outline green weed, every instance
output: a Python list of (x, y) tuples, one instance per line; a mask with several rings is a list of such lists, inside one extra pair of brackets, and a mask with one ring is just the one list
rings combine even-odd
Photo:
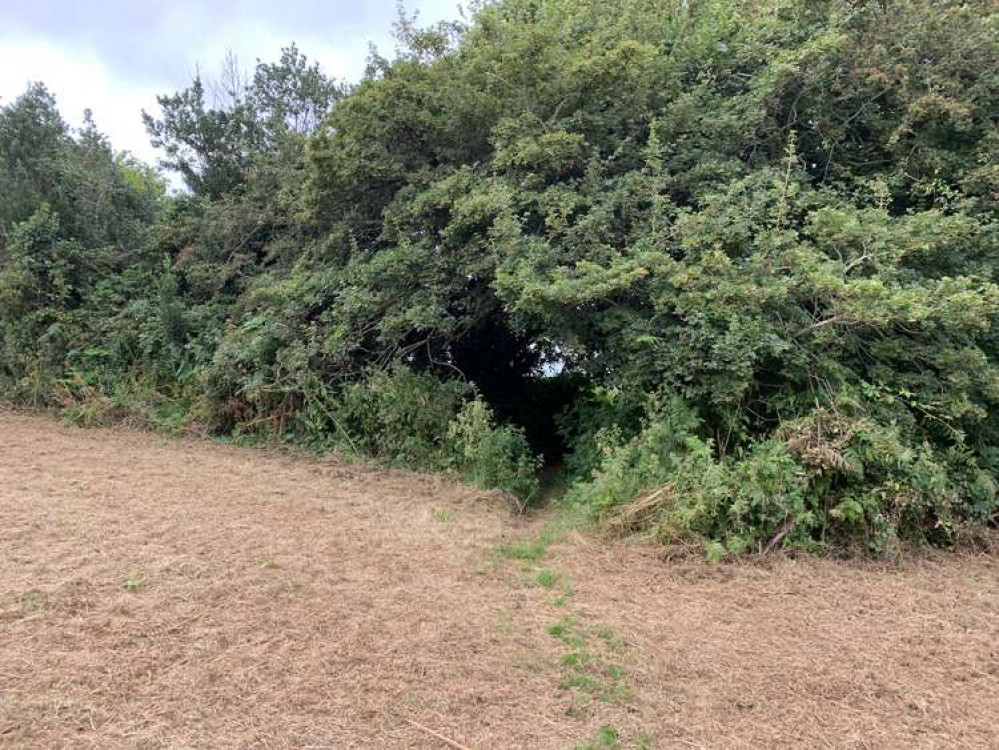
[(563, 584), (561, 593), (554, 597), (553, 604), (558, 607), (562, 607), (566, 606), (573, 595), (574, 591), (571, 582), (567, 576), (563, 576)]
[(616, 727), (612, 725), (604, 725), (600, 729), (595, 740), (585, 744), (577, 746), (576, 750), (618, 750), (620, 746), (620, 734)]
[(553, 571), (549, 569), (540, 570), (535, 578), (535, 580), (538, 586), (545, 589), (553, 589), (558, 581), (558, 575)]
[(594, 635), (605, 647), (620, 650), (620, 645), (607, 626), (598, 626), (592, 634), (587, 632), (573, 616), (567, 616), (547, 627), (547, 632), (571, 649), (561, 657), (558, 664), (567, 671), (560, 683), (561, 688), (579, 692), (603, 702), (615, 702), (628, 700), (632, 695), (632, 691), (624, 682), (626, 670), (618, 664), (610, 662), (599, 653), (588, 647), (588, 635)]
[(148, 576), (142, 574), (134, 575), (125, 580), (124, 587), (129, 593), (136, 593), (149, 581)]

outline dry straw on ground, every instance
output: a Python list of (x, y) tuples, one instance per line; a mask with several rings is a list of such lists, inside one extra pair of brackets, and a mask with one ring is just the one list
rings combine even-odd
[[(14, 747), (373, 747), (566, 748), (593, 740), (604, 725), (616, 726), (624, 748), (646, 740), (654, 747), (998, 747), (999, 734), (999, 562), (995, 557), (941, 554), (892, 567), (809, 559), (722, 566), (665, 561), (655, 547), (569, 535), (532, 567), (496, 554), (506, 541), (535, 534), (546, 519), (522, 517), (455, 484), (398, 472), (377, 472), (194, 441), (170, 441), (130, 431), (80, 431), (40, 418), (0, 413), (0, 745)], [(605, 703), (566, 685), (565, 644), (548, 631), (557, 622), (573, 622), (580, 632), (612, 634), (626, 689)], [(555, 589), (534, 582), (539, 565), (560, 581)]]

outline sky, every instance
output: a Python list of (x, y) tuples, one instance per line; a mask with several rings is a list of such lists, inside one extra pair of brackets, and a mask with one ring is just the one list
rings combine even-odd
[[(245, 69), (251, 70), (257, 59), (276, 61), (282, 48), (292, 42), (310, 59), (318, 62), (328, 75), (355, 82), (362, 76), (371, 42), (385, 55), (393, 52), (392, 26), (397, 16), (396, 0), (86, 0), (0, 0), (0, 105), (13, 101), (32, 82), (43, 82), (55, 96), (64, 119), (76, 127), (82, 122), (84, 108), (91, 108), (98, 127), (109, 136), (116, 150), (127, 150), (151, 164), (157, 160), (141, 121), (141, 111), (158, 112), (155, 96), (185, 89), (198, 67), (209, 77), (218, 70), (229, 49)], [(459, 0), (403, 0), (408, 14), (416, 11), (422, 24), (459, 18)]]

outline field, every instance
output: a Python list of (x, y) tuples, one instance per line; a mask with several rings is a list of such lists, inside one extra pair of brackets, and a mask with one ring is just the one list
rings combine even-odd
[(998, 747), (999, 735), (999, 558), (985, 555), (934, 553), (892, 565), (786, 557), (713, 567), (694, 559), (666, 560), (660, 548), (558, 530), (554, 514), (518, 517), (494, 497), (446, 480), (190, 440), (171, 440), (124, 430), (78, 430), (44, 418), (0, 412), (0, 745), (7, 747), (502, 748), (647, 747)]

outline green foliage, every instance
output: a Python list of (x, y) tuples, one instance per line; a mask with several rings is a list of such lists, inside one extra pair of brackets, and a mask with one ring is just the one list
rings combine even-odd
[(451, 463), (466, 479), (483, 488), (495, 487), (507, 490), (528, 502), (536, 497), (539, 483), (537, 474), (541, 461), (540, 457), (532, 455), (522, 429), (509, 425), (496, 425), (490, 409), (481, 399), (475, 399), (465, 405), (448, 427), (447, 436), (447, 447)]
[(432, 467), (439, 461), (452, 424), (469, 392), (468, 386), (456, 381), (443, 383), (426, 374), (420, 374), (400, 366), (389, 371), (373, 373), (366, 380), (348, 385), (344, 390), (342, 409), (344, 426), (362, 452), (399, 466)]
[(638, 495), (642, 490), (668, 482), (679, 469), (677, 458), (694, 438), (694, 431), (699, 425), (699, 420), (679, 398), (652, 396), (648, 405), (649, 419), (640, 432), (630, 440), (621, 442), (621, 431), (615, 427), (599, 429), (593, 440), (604, 459), (595, 467), (591, 476), (586, 477), (571, 490), (565, 499), (569, 503), (579, 504), (599, 512), (605, 511)]
[(620, 736), (617, 728), (612, 725), (603, 725), (599, 730), (595, 739), (591, 742), (577, 746), (577, 750), (618, 750), (620, 747)]
[(125, 582), (124, 585), (125, 590), (131, 593), (137, 593), (143, 588), (148, 581), (148, 576), (141, 574), (130, 576)]
[(538, 563), (548, 552), (551, 546), (555, 544), (569, 532), (582, 527), (586, 520), (577, 513), (566, 512), (559, 515), (550, 522), (539, 532), (533, 536), (504, 543), (498, 548), (498, 553), (504, 557), (522, 561), (526, 564)]
[(820, 409), (801, 419), (784, 422), (772, 437), (754, 442), (721, 460), (708, 442), (688, 432), (677, 435), (676, 422), (653, 410), (646, 427), (632, 440), (606, 447), (605, 459), (590, 481), (578, 483), (566, 498), (600, 514), (614, 514), (623, 502), (640, 496), (641, 524), (655, 528), (665, 539), (695, 534), (711, 541), (705, 547), (709, 559), (781, 546), (813, 549), (839, 542), (863, 541), (876, 553), (890, 552), (899, 536), (938, 544), (952, 541), (962, 521), (986, 522), (996, 510), (996, 486), (992, 473), (977, 467), (966, 451), (936, 451), (928, 443), (912, 446), (898, 427)]
[(621, 647), (605, 627), (597, 627), (598, 643), (593, 643), (593, 632), (572, 616), (567, 616), (547, 627), (548, 634), (559, 640), (568, 649), (559, 660), (565, 672), (559, 687), (605, 702), (626, 702), (632, 695), (632, 691), (625, 681), (626, 669), (608, 659), (613, 655), (620, 655)]
[(552, 589), (558, 581), (559, 576), (553, 571), (549, 569), (543, 569), (535, 576), (535, 581), (539, 587), (546, 589)]
[(452, 512), (447, 509), (435, 509), (432, 514), (432, 518), (435, 522), (442, 523), (446, 523), (454, 519)]
[(163, 166), (179, 172), (193, 193), (215, 199), (221, 198), (244, 186), (269, 153), (280, 152), (287, 141), (312, 131), (344, 92), (342, 87), (324, 76), (316, 63), (310, 64), (293, 44), (283, 50), (278, 63), (258, 62), (251, 78), (230, 54), (217, 81), (207, 86), (215, 94), (211, 106), (206, 102), (206, 84), (198, 74), (189, 88), (173, 95), (157, 97), (163, 118), (157, 119), (145, 112), (141, 115), (154, 145), (166, 153)]
[(113, 150), (92, 124), (71, 132), (42, 86), (0, 110), (0, 385), (7, 400), (64, 406), (80, 422), (130, 418), (175, 429), (197, 420), (218, 434), (289, 439), (407, 466), (452, 471), (477, 484), (536, 498), (540, 451), (572, 480), (565, 501), (596, 517), (663, 535), (701, 537), (710, 558), (780, 547), (815, 549), (862, 544), (887, 555), (901, 539), (949, 544), (964, 523), (996, 523), (999, 416), (997, 243), (999, 239), (997, 13), (986, 0), (687, 2), (504, 0), (477, 5), (467, 21), (422, 28), (402, 18), (396, 58), (372, 57), (366, 77), (348, 93), (292, 47), (247, 76), (230, 60), (219, 85), (223, 101), (209, 104), (202, 81), (161, 101), (163, 117), (145, 119), (152, 138), (193, 193), (166, 198), (156, 173)]
[(570, 477), (588, 478), (602, 461), (605, 445), (624, 435), (634, 435), (639, 431), (644, 394), (624, 391), (619, 388), (604, 388), (597, 386), (581, 394), (566, 412), (558, 417), (560, 430), (571, 449), (565, 458), (565, 465)]

